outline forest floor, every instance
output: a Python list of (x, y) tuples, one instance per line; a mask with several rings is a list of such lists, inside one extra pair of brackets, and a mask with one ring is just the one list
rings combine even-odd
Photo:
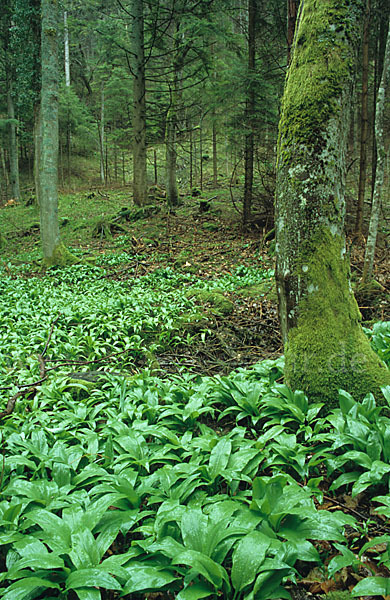
[[(128, 188), (96, 188), (72, 194), (63, 194), (60, 199), (61, 237), (65, 244), (92, 264), (95, 257), (115, 255), (122, 251), (129, 256), (128, 264), (105, 264), (108, 279), (124, 281), (150, 273), (157, 269), (168, 267), (180, 272), (193, 274), (205, 281), (241, 270), (243, 275), (250, 268), (274, 269), (274, 238), (269, 233), (270, 225), (264, 222), (256, 223), (247, 231), (243, 233), (239, 215), (226, 189), (205, 189), (198, 197), (186, 196), (175, 210), (168, 210), (160, 188), (152, 185), (149, 203), (145, 212), (131, 208)], [(274, 286), (254, 286), (238, 296), (234, 291), (224, 293), (232, 303), (232, 310), (225, 314), (210, 310), (207, 327), (213, 334), (191, 347), (191, 353), (170, 349), (158, 358), (162, 368), (168, 372), (175, 372), (179, 363), (205, 375), (220, 372), (226, 373), (239, 366), (246, 366), (267, 358), (274, 358), (283, 353), (277, 313), (277, 298)], [(11, 205), (0, 208), (0, 230), (6, 238), (6, 243), (1, 250), (3, 260), (31, 263), (31, 270), (25, 273), (26, 277), (40, 275), (39, 210), (32, 202)], [(375, 259), (375, 277), (381, 286), (367, 294), (358, 287), (364, 260), (364, 238), (356, 239), (346, 237), (350, 255), (352, 280), (364, 323), (368, 326), (377, 320), (390, 321), (390, 268), (389, 235), (381, 234)]]
[[(154, 351), (153, 359), (157, 360), (159, 377), (180, 374), (184, 371), (203, 376), (229, 375), (236, 369), (250, 367), (261, 361), (282, 356), (282, 346), (278, 322), (276, 292), (271, 278), (251, 283), (251, 277), (257, 269), (272, 274), (274, 267), (274, 242), (264, 222), (255, 224), (249, 232), (243, 232), (236, 212), (225, 189), (205, 190), (201, 196), (183, 198), (183, 204), (173, 211), (168, 211), (159, 189), (154, 189), (148, 207), (143, 211), (132, 207), (127, 188), (85, 190), (76, 194), (63, 194), (60, 200), (61, 239), (79, 257), (81, 263), (93, 267), (104, 264), (101, 277), (102, 285), (111, 281), (128, 286), (135, 280), (168, 270), (180, 277), (193, 276), (206, 283), (229, 278), (233, 286), (213, 290), (218, 295), (199, 296), (199, 319), (184, 324), (191, 343), (169, 343)], [(12, 279), (44, 278), (47, 274), (40, 267), (39, 213), (36, 205), (26, 202), (19, 205), (12, 204), (0, 208), (0, 229), (6, 240), (1, 249), (0, 264)], [(371, 540), (390, 533), (387, 519), (374, 513), (370, 496), (364, 492), (353, 496), (343, 487), (343, 493), (329, 491), (332, 479), (324, 477), (321, 484), (324, 495), (321, 503), (316, 501), (317, 508), (327, 511), (340, 511), (355, 518), (359, 532), (347, 530), (350, 547), (356, 555)], [(347, 556), (336, 578), (324, 578), (324, 570), (314, 568), (300, 573), (300, 582), (287, 587), (294, 600), (323, 598), (323, 594), (336, 589), (334, 600), (350, 597), (337, 593), (351, 589), (356, 582), (369, 575), (370, 571), (361, 567), (357, 578)], [(390, 270), (389, 240), (382, 236), (376, 257), (375, 276), (380, 286), (374, 295), (356, 294), (365, 325), (369, 327), (377, 321), (390, 321), (390, 288), (388, 277)], [(362, 270), (364, 250), (362, 241), (348, 240), (353, 284), (357, 286)], [(202, 422), (216, 431), (231, 432), (237, 423), (230, 415), (217, 422), (207, 415)], [(366, 561), (379, 576), (389, 574), (385, 567), (378, 566), (378, 557), (385, 551), (383, 542), (381, 548), (369, 547)], [(317, 547), (321, 554), (333, 556), (335, 548), (323, 539)], [(140, 355), (133, 366), (139, 373), (148, 364), (145, 356)], [(171, 594), (147, 594), (149, 599), (172, 598)], [(310, 460), (312, 450), (308, 447), (306, 460)], [(263, 471), (267, 475), (273, 472), (269, 466)], [(248, 284), (239, 285), (240, 278)], [(226, 302), (221, 305), (221, 296)]]

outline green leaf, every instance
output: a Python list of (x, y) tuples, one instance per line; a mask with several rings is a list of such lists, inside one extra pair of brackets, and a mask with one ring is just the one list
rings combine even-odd
[(100, 590), (92, 588), (80, 588), (76, 590), (77, 597), (78, 595), (79, 600), (101, 600), (101, 595)]
[(222, 474), (228, 463), (232, 448), (232, 444), (230, 439), (225, 437), (221, 438), (211, 451), (209, 462), (209, 475), (211, 480), (214, 480), (217, 476)]
[(234, 589), (239, 592), (247, 585), (253, 582), (259, 569), (265, 558), (266, 552), (270, 544), (270, 539), (258, 531), (252, 531), (240, 540), (233, 554), (232, 561), (232, 566), (231, 577)]
[(179, 592), (180, 593), (176, 596), (176, 600), (199, 600), (207, 597), (215, 593), (214, 589), (207, 586), (207, 584), (199, 582), (199, 583), (190, 584), (185, 588)]
[(83, 528), (71, 536), (72, 550), (68, 553), (76, 569), (88, 566), (97, 566), (99, 563), (101, 558), (96, 540), (89, 529)]
[(108, 573), (98, 568), (87, 568), (83, 569), (79, 569), (71, 573), (66, 580), (66, 589), (75, 589), (85, 587), (101, 587), (106, 589), (121, 590), (122, 588), (120, 584)]
[(45, 589), (60, 589), (59, 585), (48, 580), (37, 577), (27, 577), (10, 585), (4, 595), (2, 596), (2, 600), (21, 600), (33, 598), (39, 591), (43, 591)]
[(60, 569), (64, 568), (64, 563), (63, 559), (56, 555), (47, 553), (45, 554), (33, 557), (32, 556), (23, 558), (15, 563), (9, 573), (9, 576), (15, 570), (19, 571), (24, 568), (41, 569)]
[(172, 572), (161, 567), (150, 566), (144, 563), (134, 563), (125, 568), (130, 577), (123, 588), (122, 595), (130, 594), (135, 592), (159, 590), (165, 586), (179, 579)]
[(214, 561), (209, 557), (201, 553), (194, 550), (186, 550), (172, 559), (172, 564), (179, 565), (188, 565), (201, 575), (215, 587), (218, 591), (222, 585), (222, 581), (228, 582), (228, 577), (225, 569)]
[(390, 578), (378, 577), (368, 577), (358, 582), (350, 594), (355, 597), (360, 596), (390, 596)]
[(275, 570), (271, 570), (260, 573), (256, 580), (253, 590), (254, 592), (254, 598), (257, 600), (269, 600), (283, 598), (288, 599), (292, 596), (280, 585), (284, 578), (292, 573), (292, 569), (287, 567)]

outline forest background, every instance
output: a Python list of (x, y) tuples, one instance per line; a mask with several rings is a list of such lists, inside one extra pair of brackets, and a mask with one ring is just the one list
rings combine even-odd
[[(346, 392), (335, 393), (324, 386), (316, 403), (282, 385), (284, 365), (274, 282), (276, 154), (281, 99), (290, 61), (299, 2), (228, 1), (80, 3), (27, 2), (6, 1), (0, 11), (0, 116), (2, 289), (3, 459), (0, 505), (5, 533), (1, 540), (3, 566), (1, 595), (5, 598), (167, 598), (273, 598), (325, 593), (336, 598), (368, 595), (389, 596), (388, 517), (389, 453), (387, 405), (390, 391), (358, 403)], [(346, 160), (347, 233), (353, 283), (369, 341), (387, 365), (390, 351), (388, 268), (388, 153), (385, 160), (381, 204), (373, 202), (377, 172), (375, 117), (384, 62), (389, 16), (388, 2), (366, 3)], [(379, 211), (375, 235), (376, 259), (367, 276), (367, 235), (373, 207)], [(383, 128), (384, 148), (389, 138), (389, 111), (384, 109)], [(58, 174), (51, 160), (59, 148)], [(217, 537), (215, 526), (229, 533)], [(58, 111), (59, 137), (54, 139)]]

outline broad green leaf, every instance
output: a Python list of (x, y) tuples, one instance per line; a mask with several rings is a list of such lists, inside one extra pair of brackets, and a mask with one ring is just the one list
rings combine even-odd
[(258, 571), (264, 560), (266, 552), (270, 544), (270, 540), (260, 532), (256, 531), (252, 531), (239, 541), (232, 557), (232, 566), (231, 577), (233, 586), (236, 591), (241, 591), (247, 585), (253, 582)]
[(45, 553), (47, 554), (40, 555), (33, 557), (31, 556), (23, 558), (15, 563), (9, 573), (10, 578), (14, 572), (19, 571), (25, 568), (37, 569), (62, 569), (64, 566), (64, 562), (62, 558), (51, 553)]
[(75, 591), (79, 599), (80, 600), (101, 600), (101, 595), (99, 590), (98, 589), (90, 588), (80, 588), (76, 590)]
[(181, 565), (188, 565), (201, 575), (214, 586), (216, 590), (220, 589), (224, 580), (228, 584), (228, 577), (224, 568), (209, 557), (201, 553), (194, 550), (186, 550), (172, 559), (172, 564)]
[(173, 572), (163, 568), (156, 567), (141, 563), (136, 563), (124, 568), (130, 576), (123, 588), (122, 595), (130, 594), (135, 592), (160, 590), (165, 586), (177, 580), (178, 578)]
[(184, 544), (187, 548), (203, 552), (206, 545), (207, 530), (209, 518), (202, 513), (201, 509), (195, 509), (187, 508), (183, 515), (181, 522), (181, 530)]
[(291, 596), (281, 585), (282, 580), (294, 571), (290, 568), (284, 567), (286, 568), (272, 569), (260, 573), (256, 579), (253, 591), (255, 600), (269, 600), (283, 598), (288, 600)]
[(26, 577), (10, 585), (5, 593), (2, 597), (2, 600), (22, 600), (37, 597), (36, 594), (40, 591), (47, 589), (60, 589), (59, 585), (48, 580), (37, 577)]
[(212, 450), (210, 455), (208, 472), (209, 470), (210, 479), (213, 480), (219, 475), (221, 475), (223, 471), (226, 467), (228, 463), (232, 448), (232, 444), (230, 439), (224, 437), (219, 440)]
[(83, 569), (79, 569), (71, 573), (66, 580), (66, 589), (74, 589), (86, 587), (101, 587), (106, 589), (121, 590), (122, 586), (109, 574), (103, 570), (98, 568), (87, 568)]
[(358, 582), (350, 594), (355, 597), (362, 596), (383, 596), (385, 597), (390, 595), (390, 578), (380, 577), (368, 577)]
[(28, 520), (40, 526), (43, 531), (42, 538), (50, 547), (53, 551), (64, 552), (70, 546), (71, 538), (71, 532), (69, 526), (61, 518), (45, 509), (39, 509), (28, 513)]
[(210, 587), (204, 583), (195, 583), (187, 585), (187, 587), (180, 591), (176, 597), (176, 600), (199, 600), (203, 598), (206, 598), (213, 594), (214, 596), (214, 589)]
[(71, 535), (72, 548), (69, 555), (76, 569), (80, 569), (89, 566), (96, 566), (99, 564), (101, 556), (99, 552), (98, 546), (96, 541), (90, 530), (85, 528)]

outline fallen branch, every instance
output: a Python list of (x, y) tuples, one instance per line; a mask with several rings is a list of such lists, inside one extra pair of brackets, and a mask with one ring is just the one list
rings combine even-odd
[[(37, 381), (29, 384), (19, 385), (19, 390), (8, 401), (5, 410), (0, 412), (0, 419), (10, 415), (14, 411), (17, 399), (22, 396), (25, 396), (32, 392), (36, 393), (36, 387), (47, 379), (45, 361), (44, 357), (47, 351), (54, 329), (54, 327), (61, 314), (60, 312), (52, 323), (48, 337), (42, 353), (38, 354), (38, 358), (40, 374), (40, 379)], [(0, 388), (3, 389), (10, 389), (9, 387), (7, 388)]]

